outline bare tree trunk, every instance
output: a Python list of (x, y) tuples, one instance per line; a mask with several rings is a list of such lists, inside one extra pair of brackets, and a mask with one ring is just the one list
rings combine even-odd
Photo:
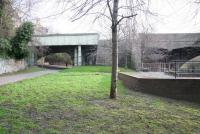
[[(111, 26), (112, 32), (112, 75), (111, 79), (110, 98), (114, 100), (117, 96), (117, 83), (118, 71), (117, 73), (118, 67), (118, 25), (125, 19), (131, 19), (136, 17), (137, 16), (137, 12), (147, 14), (147, 13), (151, 14), (151, 13), (148, 8), (149, 3), (148, 1), (150, 0), (126, 0), (121, 3), (118, 2), (121, 0), (62, 0), (69, 4), (70, 2), (71, 10), (76, 12), (74, 14), (72, 17), (72, 21), (75, 21), (81, 18), (90, 14), (96, 15), (94, 22), (95, 21), (102, 17), (109, 19), (112, 23), (112, 28)], [(118, 13), (119, 9), (122, 9), (122, 13)], [(108, 10), (110, 15), (108, 17), (107, 12), (107, 8)], [(102, 6), (102, 9), (100, 10), (99, 6)], [(112, 5), (114, 6), (110, 6), (110, 3), (114, 4)], [(98, 12), (93, 12), (93, 11), (97, 11)], [(119, 6), (120, 3), (120, 8)]]
[(118, 71), (117, 73), (118, 67), (118, 37), (117, 39), (118, 35), (117, 25), (118, 19), (117, 20), (118, 14), (118, 8), (119, 0), (114, 0), (113, 10), (113, 14), (112, 27), (111, 26), (112, 30), (112, 72), (111, 83), (110, 98), (112, 99), (116, 99), (117, 95), (116, 97), (117, 91), (117, 83)]

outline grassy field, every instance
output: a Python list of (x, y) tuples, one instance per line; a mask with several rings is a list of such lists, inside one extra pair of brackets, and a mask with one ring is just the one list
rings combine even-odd
[(58, 73), (44, 76), (0, 87), (0, 133), (26, 133), (34, 134), (41, 133), (71, 133), (98, 133), (105, 134), (110, 133), (125, 134), (134, 133), (138, 134), (155, 133), (155, 134), (162, 133), (177, 133), (181, 134), (198, 133), (200, 132), (200, 105), (190, 103), (157, 97), (127, 90), (119, 81), (118, 86), (118, 100), (111, 100), (108, 98), (109, 94), (110, 80), (109, 67), (82, 67), (65, 70)]
[(35, 66), (32, 66), (34, 67), (30, 67), (26, 69), (15, 72), (12, 73), (0, 74), (0, 76), (15, 75), (18, 74), (29, 73), (41, 71), (45, 70), (46, 69)]
[[(107, 73), (111, 73), (111, 67), (109, 66), (94, 66), (96, 67), (92, 66), (84, 66), (80, 67), (74, 67), (71, 69), (67, 69), (61, 72), (81, 72), (82, 73), (87, 72), (91, 73), (98, 72)], [(132, 72), (133, 70), (122, 68), (120, 68), (119, 66), (118, 71), (125, 72)]]

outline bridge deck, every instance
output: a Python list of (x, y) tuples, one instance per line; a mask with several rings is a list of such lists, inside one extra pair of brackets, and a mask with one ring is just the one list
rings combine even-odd
[(56, 46), (79, 45), (97, 45), (99, 40), (99, 34), (95, 33), (85, 33), (81, 34), (57, 34), (41, 35), (35, 35), (33, 38), (33, 42), (29, 45), (40, 46)]

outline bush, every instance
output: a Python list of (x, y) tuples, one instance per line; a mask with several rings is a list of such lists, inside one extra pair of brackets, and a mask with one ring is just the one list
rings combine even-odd
[(51, 54), (45, 57), (45, 62), (49, 62), (49, 64), (54, 65), (52, 64), (57, 65), (67, 65), (65, 66), (73, 64), (72, 63), (71, 56), (69, 54), (65, 53), (53, 53), (55, 54)]
[(8, 53), (11, 51), (11, 47), (10, 42), (9, 40), (4, 38), (0, 38), (0, 56), (4, 58), (8, 57)]
[(26, 22), (24, 23), (18, 28), (16, 32), (16, 36), (11, 40), (12, 47), (12, 51), (11, 55), (15, 58), (18, 59), (22, 59), (28, 56), (29, 52), (28, 47), (29, 40), (30, 42), (33, 34), (33, 24), (30, 22)]

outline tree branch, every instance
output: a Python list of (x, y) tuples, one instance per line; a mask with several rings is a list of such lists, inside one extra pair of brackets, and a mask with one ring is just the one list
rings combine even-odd
[(110, 1), (108, 0), (107, 0), (107, 4), (109, 11), (112, 21), (113, 21), (113, 17), (112, 10), (110, 5)]
[(137, 14), (133, 14), (128, 16), (123, 16), (122, 14), (122, 16), (117, 22), (114, 26), (115, 27), (122, 21), (125, 19), (133, 18), (133, 17), (137, 16)]

